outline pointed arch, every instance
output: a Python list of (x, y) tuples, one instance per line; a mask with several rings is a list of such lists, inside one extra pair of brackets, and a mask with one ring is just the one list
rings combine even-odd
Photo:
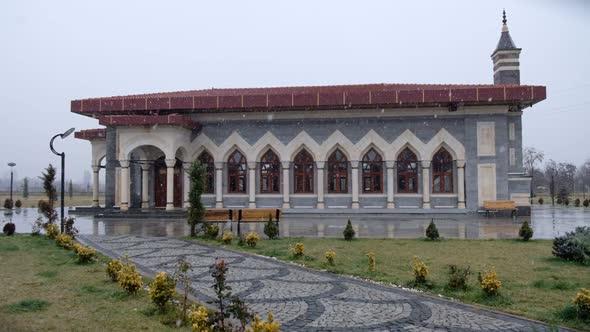
[(349, 160), (348, 158), (341, 149), (337, 148), (328, 156), (327, 161), (328, 185), (328, 193), (348, 193), (348, 178)]
[(302, 146), (298, 153), (293, 157), (294, 183), (294, 193), (314, 193), (315, 162), (312, 155)]
[(454, 191), (453, 156), (442, 146), (434, 155), (432, 159), (432, 193), (453, 193)]
[(418, 160), (422, 160), (425, 154), (424, 152), (425, 146), (423, 142), (415, 135), (409, 130), (405, 130), (403, 133), (392, 142), (389, 149), (386, 154), (386, 160), (397, 160), (398, 157), (403, 150), (408, 147), (416, 154)]
[(292, 140), (286, 145), (286, 151), (285, 156), (290, 156), (289, 160), (293, 160), (294, 158), (300, 151), (303, 148), (307, 149), (308, 153), (310, 153), (314, 160), (320, 160), (323, 156), (321, 153), (321, 146), (311, 137), (303, 130)]
[(418, 193), (418, 166), (419, 160), (415, 152), (407, 146), (401, 151), (397, 157), (396, 161), (397, 167), (397, 183), (398, 193)]
[(456, 138), (443, 128), (439, 130), (435, 136), (429, 141), (425, 148), (426, 156), (425, 154), (424, 158), (430, 158), (427, 160), (432, 160), (434, 155), (441, 147), (445, 147), (446, 150), (452, 155), (453, 159), (458, 160), (465, 160), (465, 148), (462, 143), (457, 140)]
[(328, 158), (336, 149), (340, 149), (346, 156), (348, 160), (352, 160), (353, 155), (351, 153), (355, 152), (355, 147), (349, 139), (338, 130), (335, 130), (333, 134), (326, 139), (321, 146), (323, 151), (322, 152), (322, 157), (325, 162)]
[(361, 167), (362, 177), (362, 187), (363, 193), (383, 193), (383, 174), (384, 162), (381, 154), (374, 148), (370, 148), (362, 157)]
[(247, 193), (247, 160), (244, 154), (240, 150), (236, 148), (227, 158), (227, 183), (228, 193)]
[(280, 193), (280, 184), (281, 166), (281, 162), (277, 154), (273, 150), (269, 148), (266, 153), (261, 156), (260, 163), (260, 193)]
[(200, 162), (201, 164), (205, 166), (205, 180), (204, 193), (209, 194), (214, 193), (215, 183), (215, 166), (213, 157), (207, 150), (203, 150), (197, 158), (196, 160)]

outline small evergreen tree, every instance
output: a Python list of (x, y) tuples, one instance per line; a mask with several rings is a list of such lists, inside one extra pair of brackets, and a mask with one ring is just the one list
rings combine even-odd
[(68, 186), (68, 190), (69, 198), (72, 199), (73, 199), (73, 183), (71, 179), (70, 180)]
[(40, 178), (43, 182), (43, 187), (47, 197), (47, 200), (43, 200), (39, 202), (39, 207), (44, 216), (47, 218), (47, 223), (43, 223), (44, 228), (49, 224), (54, 224), (58, 218), (57, 213), (54, 208), (55, 203), (57, 200), (57, 190), (54, 184), (56, 174), (56, 170), (50, 163)]
[(205, 166), (198, 161), (192, 162), (189, 172), (190, 182), (189, 203), (190, 205), (188, 211), (188, 222), (190, 226), (190, 231), (191, 237), (196, 237), (196, 225), (201, 222), (205, 214), (205, 208), (201, 201), (201, 196), (204, 190), (205, 182), (205, 174), (206, 170)]
[(583, 203), (584, 207), (589, 207), (590, 205), (590, 201), (589, 199), (585, 199)]
[(439, 233), (437, 228), (432, 218), (431, 221), (426, 230), (426, 232), (425, 232), (427, 237), (432, 240), (436, 240), (439, 239)]
[(542, 197), (538, 199), (538, 203), (541, 205), (543, 205), (544, 201)]
[(343, 230), (344, 239), (348, 241), (350, 241), (354, 238), (355, 234), (355, 232), (352, 226), (350, 219), (349, 219), (346, 227), (344, 231)]
[(7, 209), (12, 209), (13, 207), (13, 202), (10, 198), (6, 198), (4, 202), (4, 208)]
[(528, 222), (528, 221), (525, 220), (522, 225), (519, 231), (519, 235), (522, 239), (524, 241), (528, 241), (533, 235), (533, 230), (530, 226)]
[(265, 225), (264, 228), (264, 234), (270, 239), (276, 239), (278, 236), (279, 231), (277, 225), (276, 227), (276, 223), (272, 221), (272, 216), (273, 215), (269, 214), (268, 221)]
[(23, 185), (22, 194), (23, 198), (28, 198), (29, 196), (28, 178), (29, 177), (25, 177), (23, 180)]
[(580, 207), (581, 202), (579, 198), (576, 198), (574, 202), (574, 206), (576, 207)]

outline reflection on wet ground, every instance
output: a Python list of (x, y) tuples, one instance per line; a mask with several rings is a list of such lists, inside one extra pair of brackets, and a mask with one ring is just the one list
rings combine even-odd
[[(516, 238), (522, 220), (531, 220), (536, 239), (550, 239), (581, 226), (590, 226), (590, 208), (555, 208), (548, 206), (534, 206), (531, 217), (520, 217), (516, 220), (504, 217), (486, 217), (474, 215), (458, 215), (452, 214), (435, 220), (441, 236), (447, 238), (474, 239), (503, 238)], [(142, 236), (161, 236), (176, 237), (189, 235), (189, 229), (184, 219), (103, 219), (85, 215), (73, 215), (76, 219), (76, 226), (81, 234), (98, 235), (121, 235), (126, 234)], [(426, 215), (381, 215), (363, 216), (351, 215), (350, 218), (360, 237), (393, 238), (412, 238), (421, 237), (430, 220)], [(340, 237), (347, 221), (347, 216), (325, 214), (316, 216), (288, 214), (280, 224), (281, 236)], [(9, 212), (4, 210), (0, 220), (7, 221), (11, 220), (16, 224), (17, 232), (29, 233), (34, 222), (40, 215), (36, 209), (26, 208)], [(264, 224), (242, 224), (242, 232), (255, 231), (262, 233)], [(235, 222), (232, 231), (237, 232)], [(226, 224), (226, 230), (230, 230), (230, 225)]]

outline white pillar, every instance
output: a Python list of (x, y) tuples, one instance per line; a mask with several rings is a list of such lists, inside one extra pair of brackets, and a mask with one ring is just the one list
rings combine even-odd
[(184, 208), (189, 208), (190, 206), (189, 198), (190, 188), (190, 163), (185, 163), (187, 164), (183, 164), (184, 177), (183, 178), (183, 199), (184, 205), (183, 203)]
[(166, 159), (165, 161), (167, 168), (167, 180), (166, 203), (166, 210), (174, 210), (174, 167), (176, 163), (176, 159)]
[(215, 178), (216, 200), (216, 205), (215, 203), (216, 208), (223, 208), (223, 162), (216, 162), (215, 165), (215, 172), (216, 176)]
[(119, 160), (120, 165), (121, 169), (120, 176), (121, 183), (120, 184), (120, 201), (121, 199), (120, 207), (121, 211), (127, 211), (129, 207), (129, 160)]
[(359, 161), (352, 161), (350, 162), (351, 166), (351, 170), (352, 192), (352, 209), (359, 209), (360, 205), (359, 204)]
[(149, 208), (149, 175), (150, 165), (146, 164), (142, 164), (141, 169), (142, 167), (142, 191), (141, 204), (141, 208), (145, 209)]
[(290, 161), (282, 161), (283, 179), (283, 209), (287, 209), (290, 208), (290, 177), (289, 173), (290, 167)]
[(422, 172), (423, 194), (423, 206), (421, 206), (425, 209), (429, 209), (431, 207), (430, 202), (430, 162), (429, 160), (427, 161), (422, 161)]
[(317, 209), (323, 209), (325, 208), (324, 197), (324, 168), (325, 162), (321, 161), (317, 161), (316, 163), (317, 169), (317, 180), (316, 178), (317, 184)]
[(395, 162), (393, 161), (386, 161), (387, 181), (387, 209), (391, 209), (395, 208), (394, 199), (394, 168)]
[(465, 186), (465, 178), (464, 174), (465, 166), (465, 161), (463, 160), (457, 160), (457, 167), (458, 179), (457, 183), (458, 189), (457, 187), (458, 199), (458, 206), (456, 206), (460, 209), (464, 209), (466, 208), (465, 201), (465, 194), (464, 190)]
[(249, 169), (248, 179), (249, 202), (248, 208), (256, 208), (256, 196), (255, 198), (256, 191), (256, 162), (248, 162), (248, 171)]
[(93, 172), (93, 197), (92, 206), (95, 207), (99, 207), (99, 176), (100, 166), (98, 165), (94, 165), (92, 166)]

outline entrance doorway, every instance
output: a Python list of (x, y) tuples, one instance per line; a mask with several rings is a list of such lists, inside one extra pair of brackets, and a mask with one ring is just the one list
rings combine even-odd
[[(166, 199), (167, 185), (167, 168), (164, 157), (161, 157), (154, 162), (154, 206), (157, 208), (165, 208), (167, 203)], [(182, 207), (182, 192), (183, 194), (182, 185), (182, 162), (178, 159), (176, 159), (176, 163), (174, 167), (174, 192), (173, 199), (174, 207)]]

